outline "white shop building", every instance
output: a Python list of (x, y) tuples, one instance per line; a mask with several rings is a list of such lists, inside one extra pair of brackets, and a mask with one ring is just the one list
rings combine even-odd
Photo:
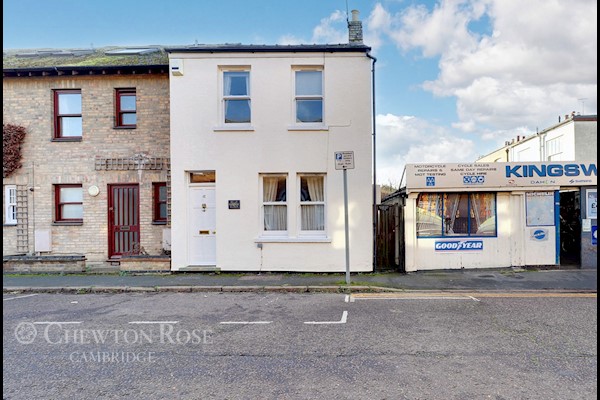
[(406, 187), (401, 190), (403, 209), (404, 245), (400, 252), (406, 271), (472, 268), (495, 268), (517, 266), (551, 266), (571, 264), (587, 268), (596, 268), (597, 252), (596, 238), (597, 216), (597, 167), (595, 162), (531, 162), (512, 163), (435, 164), (410, 164), (406, 166)]

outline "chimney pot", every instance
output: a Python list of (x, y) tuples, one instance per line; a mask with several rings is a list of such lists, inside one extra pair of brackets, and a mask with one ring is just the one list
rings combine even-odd
[(352, 17), (352, 21), (359, 21), (359, 16), (360, 12), (357, 10), (353, 10), (351, 11)]

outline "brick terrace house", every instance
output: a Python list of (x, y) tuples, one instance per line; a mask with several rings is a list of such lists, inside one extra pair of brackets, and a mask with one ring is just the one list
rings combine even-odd
[(3, 169), (3, 249), (4, 271), (18, 264), (22, 270), (34, 269), (47, 271), (119, 269), (124, 260), (136, 255), (145, 254), (161, 259), (158, 269), (169, 269), (169, 257), (165, 257), (169, 244), (169, 130), (170, 126), (168, 60), (167, 53), (160, 47), (112, 48), (73, 50), (43, 50), (5, 51), (3, 55), (3, 123), (24, 127), (26, 134), (21, 147), (21, 167), (13, 171)]

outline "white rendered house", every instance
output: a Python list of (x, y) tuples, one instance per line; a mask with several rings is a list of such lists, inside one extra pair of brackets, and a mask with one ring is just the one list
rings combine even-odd
[(352, 272), (373, 270), (372, 179), (372, 93), (370, 48), (361, 43), (329, 45), (258, 46), (252, 45), (194, 46), (167, 49), (170, 57), (172, 270), (279, 271), (345, 272), (345, 241), (343, 172), (335, 169), (334, 154), (342, 151), (354, 153), (355, 168), (347, 171), (348, 187), (350, 268)]

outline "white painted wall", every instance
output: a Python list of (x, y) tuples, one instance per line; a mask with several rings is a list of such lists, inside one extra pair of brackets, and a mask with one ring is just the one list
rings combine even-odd
[[(169, 58), (183, 60), (183, 76), (170, 76), (171, 116), (172, 269), (176, 270), (187, 266), (188, 171), (216, 170), (217, 267), (224, 271), (290, 271), (345, 272), (343, 193), (343, 172), (334, 168), (334, 151), (354, 151), (356, 169), (348, 171), (350, 222), (350, 263), (352, 271), (372, 271), (372, 192), (371, 61), (363, 52), (351, 53), (286, 53), (222, 54), (172, 53)], [(293, 123), (293, 65), (323, 66), (326, 130), (302, 131), (288, 129)], [(214, 128), (220, 126), (220, 66), (250, 66), (252, 131), (225, 131)], [(305, 242), (298, 235), (299, 196), (295, 180), (298, 173), (326, 173), (327, 238), (320, 242)], [(261, 199), (259, 173), (288, 173), (288, 239), (280, 243), (259, 239), (261, 223)], [(228, 210), (228, 200), (240, 200), (240, 210)]]

